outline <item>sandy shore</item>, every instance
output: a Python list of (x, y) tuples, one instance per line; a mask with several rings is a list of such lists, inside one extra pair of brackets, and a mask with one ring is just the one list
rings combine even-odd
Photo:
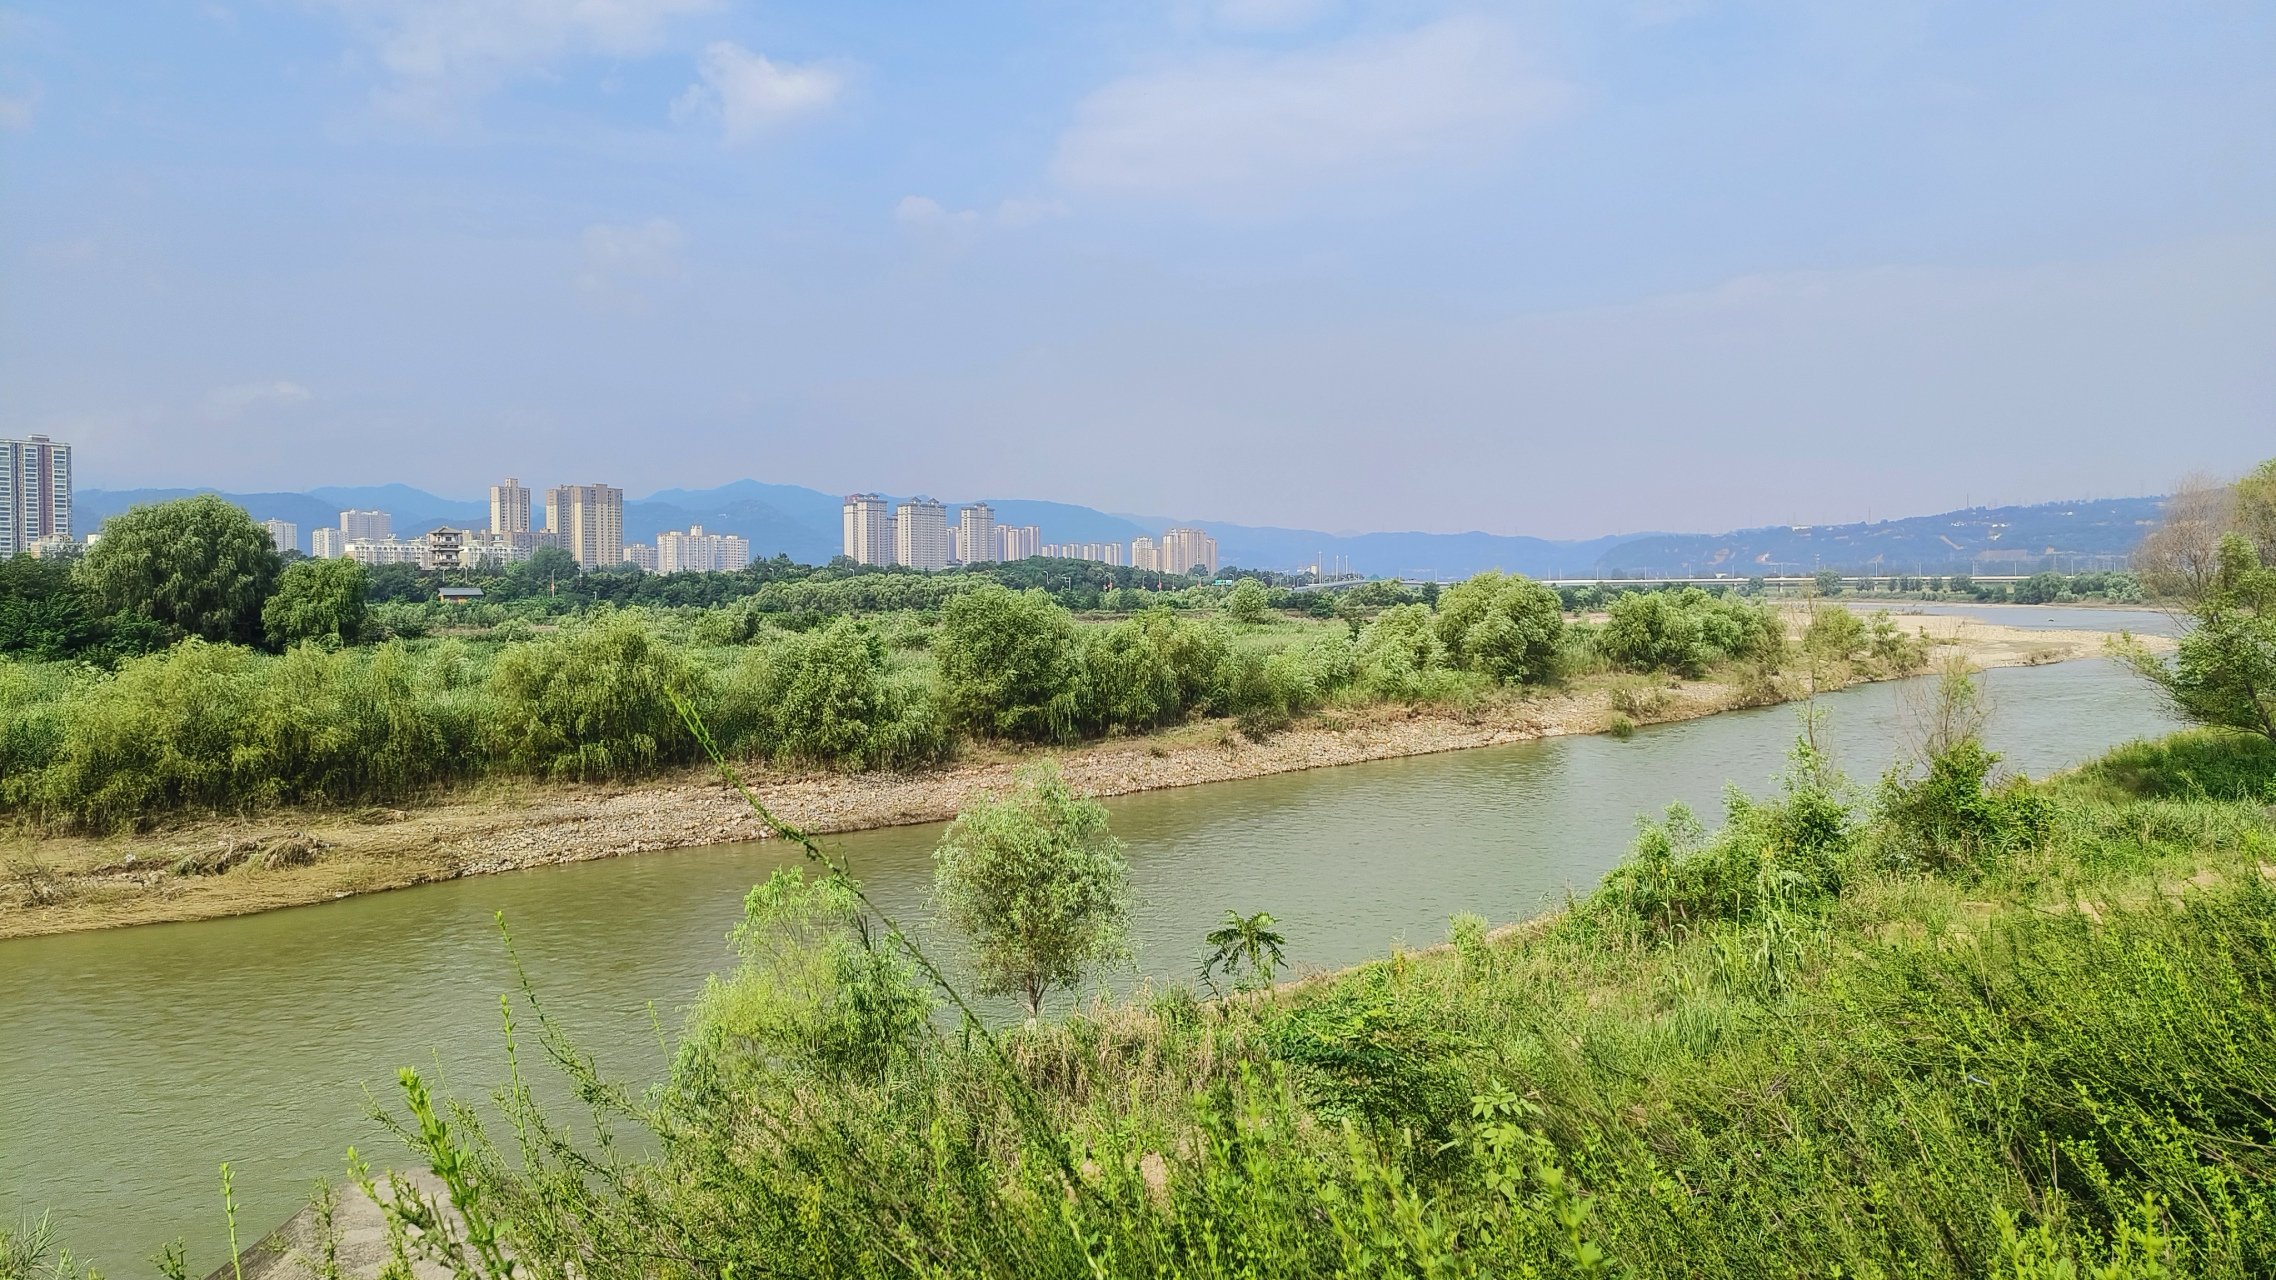
[[(706, 771), (630, 785), (598, 788), (506, 782), (454, 791), (425, 806), (348, 812), (303, 810), (184, 822), (144, 834), (104, 838), (18, 836), (8, 843), (0, 889), (0, 938), (248, 913), (461, 876), (661, 850), (768, 838), (743, 801)], [(1220, 721), (1053, 751), (1076, 788), (1106, 796), (1604, 730), (1621, 714), (1641, 723), (1674, 721), (1789, 699), (1806, 692), (1807, 678), (1788, 673), (1771, 688), (1624, 677), (1592, 678), (1556, 691), (1524, 691), (1461, 711), (1383, 706), (1318, 714), (1262, 742), (1251, 742)], [(753, 788), (780, 819), (819, 834), (947, 820), (977, 793), (1006, 790), (1018, 765), (1040, 753), (977, 748), (951, 766), (908, 774), (751, 772)], [(2103, 632), (2024, 630), (1949, 616), (1898, 616), (1899, 623), (1984, 667), (2038, 664), (2100, 655)], [(204, 874), (176, 874), (185, 857), (222, 869)]]

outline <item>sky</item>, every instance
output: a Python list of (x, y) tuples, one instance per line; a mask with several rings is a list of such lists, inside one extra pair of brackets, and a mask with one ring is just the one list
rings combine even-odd
[(1554, 538), (1880, 518), (1961, 506), (2159, 492), (2185, 471), (2234, 472), (2276, 451), (2276, 5), (2231, 3), (1435, 3), (1430, 0), (1181, 0), (938, 4), (733, 0), (73, 0), (0, 7), (0, 431), (72, 440), (81, 486), (291, 489), (397, 481), (468, 497), (498, 480), (700, 488), (744, 477), (842, 491), (1059, 499), (1117, 512), (1327, 529), (1515, 532)]

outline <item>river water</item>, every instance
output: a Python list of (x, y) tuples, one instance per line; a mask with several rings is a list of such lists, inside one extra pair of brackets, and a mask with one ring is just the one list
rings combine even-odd
[[(468, 879), (242, 918), (0, 942), (0, 1222), (52, 1207), (68, 1241), (114, 1276), (140, 1275), (162, 1241), (185, 1234), (199, 1271), (223, 1262), (217, 1165), (233, 1162), (244, 1230), (254, 1235), (301, 1204), (312, 1179), (336, 1174), (351, 1142), (381, 1164), (403, 1158), (366, 1117), (366, 1089), (392, 1102), (395, 1069), (415, 1064), (462, 1096), (484, 1097), (504, 1074), (499, 999), (513, 982), (492, 914), (502, 911), (548, 1006), (612, 1074), (653, 1081), (669, 1057), (667, 1043), (706, 975), (732, 966), (725, 939), (747, 889), (785, 859), (771, 842), (658, 853)], [(1332, 968), (1443, 939), (1449, 915), (1473, 910), (1498, 923), (1530, 916), (1589, 889), (1626, 851), (1636, 817), (1681, 798), (1713, 821), (1725, 783), (1768, 791), (1797, 729), (1792, 706), (1644, 728), (1631, 739), (1569, 737), (1137, 795), (1108, 802), (1134, 872), (1138, 965), (1114, 984), (1190, 982), (1203, 950), (1199, 938), (1229, 910), (1273, 912), (1299, 968)], [(1988, 736), (2010, 766), (2038, 776), (2167, 726), (2145, 687), (2103, 660), (1990, 672), (1996, 711)], [(921, 924), (937, 825), (861, 833), (831, 840), (887, 911)], [(1884, 683), (1824, 697), (1839, 763), (1863, 785), (1887, 767), (1904, 738), (1901, 686)]]

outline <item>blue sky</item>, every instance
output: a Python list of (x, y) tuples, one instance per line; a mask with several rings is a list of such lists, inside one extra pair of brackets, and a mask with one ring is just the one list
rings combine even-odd
[(1405, 528), (1561, 535), (1881, 517), (1960, 504), (2158, 491), (2184, 470), (2233, 470), (2276, 451), (2276, 8), (2266, 4), (1459, 4), (1310, 0), (924, 5), (694, 0), (84, 0), (0, 8), (0, 428), (75, 440), (82, 484), (299, 488), (396, 480), (467, 496), (509, 472), (527, 481), (699, 487), (744, 476), (830, 488), (1052, 498), (1123, 511), (1348, 530)]

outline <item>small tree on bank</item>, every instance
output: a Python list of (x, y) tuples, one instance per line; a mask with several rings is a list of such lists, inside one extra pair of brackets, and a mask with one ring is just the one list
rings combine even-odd
[(944, 915), (967, 939), (983, 993), (1019, 995), (1034, 1018), (1052, 989), (1073, 988), (1089, 968), (1127, 959), (1128, 873), (1119, 842), (1110, 835), (1104, 806), (1073, 793), (1062, 780), (1055, 760), (1022, 768), (1014, 794), (1002, 800), (984, 796), (955, 819), (936, 850), (936, 900)]

